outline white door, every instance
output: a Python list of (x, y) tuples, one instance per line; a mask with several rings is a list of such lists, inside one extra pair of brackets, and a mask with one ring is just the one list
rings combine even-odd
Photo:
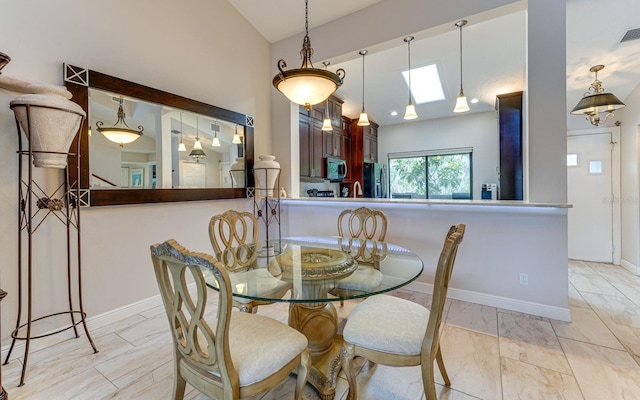
[(620, 167), (620, 157), (619, 128), (597, 128), (569, 132), (567, 142), (567, 168), (568, 202), (574, 206), (569, 210), (568, 221), (569, 246), (568, 253), (570, 258), (575, 259), (620, 264), (620, 258)]
[(202, 188), (206, 187), (206, 166), (204, 163), (190, 162), (180, 161), (180, 188)]

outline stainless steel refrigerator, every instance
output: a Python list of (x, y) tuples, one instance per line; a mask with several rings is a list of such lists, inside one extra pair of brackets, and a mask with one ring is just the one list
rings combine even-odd
[(364, 163), (363, 191), (365, 198), (387, 198), (387, 188), (388, 180), (387, 176), (386, 165), (381, 163)]

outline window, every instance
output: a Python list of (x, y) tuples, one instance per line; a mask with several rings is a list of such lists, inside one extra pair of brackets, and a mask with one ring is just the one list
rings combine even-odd
[[(416, 104), (420, 104), (435, 101), (444, 100), (445, 98), (439, 73), (436, 64), (431, 64), (426, 66), (412, 69), (411, 72), (411, 76), (413, 81), (410, 89)], [(403, 71), (402, 74), (408, 87), (409, 71)]]
[(389, 154), (389, 161), (390, 193), (392, 198), (455, 199), (472, 199), (472, 149), (452, 149), (429, 152), (417, 152), (413, 154), (405, 153)]

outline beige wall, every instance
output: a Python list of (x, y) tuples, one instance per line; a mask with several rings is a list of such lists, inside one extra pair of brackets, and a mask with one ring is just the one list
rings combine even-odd
[[(270, 45), (227, 1), (113, 0), (78, 1), (64, 0), (4, 1), (0, 26), (1, 50), (13, 60), (3, 71), (4, 75), (30, 80), (62, 85), (62, 63), (67, 62), (253, 116), (256, 124), (256, 154), (268, 153), (271, 147), (269, 102), (271, 89)], [(188, 247), (203, 251), (209, 249), (206, 225), (211, 215), (229, 208), (250, 209), (251, 205), (245, 200), (95, 208), (82, 210), (83, 269), (85, 310), (93, 316), (157, 294), (148, 251), (150, 244), (172, 237)], [(2, 304), (2, 335), (4, 344), (15, 322), (17, 305), (17, 157), (15, 153), (18, 145), (14, 119), (8, 104), (17, 94), (0, 91), (0, 235), (0, 284), (9, 294)], [(57, 220), (51, 219), (36, 234), (34, 287), (37, 292), (35, 315), (59, 311), (64, 307), (65, 281), (63, 267), (64, 232)], [(59, 171), (37, 170), (38, 177), (52, 183), (59, 178)]]
[(627, 262), (626, 267), (637, 273), (640, 265), (640, 198), (639, 153), (640, 146), (638, 138), (640, 131), (640, 84), (623, 101), (627, 106), (621, 110), (616, 112), (616, 119), (621, 121), (621, 179), (622, 247), (621, 252), (623, 266)]

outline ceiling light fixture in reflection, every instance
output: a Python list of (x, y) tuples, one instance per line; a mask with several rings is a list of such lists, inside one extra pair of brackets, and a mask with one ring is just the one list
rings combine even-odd
[(109, 140), (120, 145), (121, 147), (136, 140), (143, 135), (144, 126), (138, 126), (138, 130), (131, 129), (125, 122), (125, 118), (126, 116), (123, 109), (123, 97), (121, 96), (119, 100), (119, 107), (117, 113), (117, 120), (114, 126), (106, 128), (102, 126), (105, 124), (101, 121), (96, 121), (97, 130)]

